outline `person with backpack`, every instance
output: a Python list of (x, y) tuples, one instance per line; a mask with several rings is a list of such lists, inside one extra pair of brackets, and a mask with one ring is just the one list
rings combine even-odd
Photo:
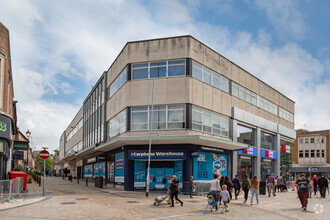
[(243, 179), (242, 182), (242, 189), (244, 192), (244, 202), (245, 204), (248, 198), (248, 195), (251, 184), (249, 178), (247, 174), (246, 174)]
[(179, 186), (179, 180), (177, 180), (175, 175), (172, 176), (172, 181), (170, 187), (171, 191), (171, 195), (172, 205), (169, 207), (174, 207), (174, 198), (175, 196), (175, 200), (180, 202), (181, 204), (181, 206), (183, 206), (183, 202), (178, 198)]
[(227, 187), (227, 191), (229, 192), (230, 200), (232, 199), (232, 192), (231, 192), (233, 187), (234, 187), (233, 183), (230, 181), (229, 176), (226, 176), (224, 181), (224, 185), (228, 186)]
[(241, 185), (240, 178), (239, 180), (238, 175), (236, 175), (234, 179), (232, 181), (234, 185), (235, 195), (235, 200), (237, 200), (237, 198), (240, 192)]

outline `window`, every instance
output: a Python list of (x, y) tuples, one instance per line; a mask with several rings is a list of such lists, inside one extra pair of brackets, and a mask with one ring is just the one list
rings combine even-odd
[(305, 158), (308, 158), (309, 156), (309, 150), (305, 150)]
[(207, 110), (193, 105), (192, 110), (192, 129), (223, 136), (228, 137), (229, 135), (229, 117)]
[(316, 150), (316, 157), (319, 158), (320, 156), (320, 150)]
[(251, 91), (233, 82), (232, 83), (232, 95), (251, 104), (256, 106), (257, 104), (257, 95)]
[(261, 132), (261, 148), (268, 149), (273, 149), (275, 137), (274, 135), (263, 132)]
[(326, 157), (325, 156), (325, 150), (322, 150), (322, 158)]
[(206, 83), (219, 89), (228, 93), (229, 91), (229, 80), (216, 72), (213, 71), (198, 63), (194, 61), (192, 63), (192, 76), (197, 79)]
[(269, 112), (275, 115), (277, 115), (277, 105), (276, 105), (269, 101), (263, 98), (264, 97), (259, 97), (259, 107), (264, 110)]
[[(127, 66), (120, 74), (112, 83), (110, 86), (108, 97), (109, 98), (110, 98), (124, 85), (127, 81)], [(99, 103), (98, 104), (99, 106)]]
[(153, 78), (166, 77), (166, 61), (164, 62), (156, 62), (150, 63), (150, 78)]
[(280, 107), (279, 108), (279, 117), (284, 119), (292, 123), (294, 122), (293, 118), (293, 114)]
[(132, 79), (147, 79), (148, 77), (148, 63), (144, 63), (142, 64), (133, 64), (132, 67), (132, 72), (133, 76)]
[(174, 60), (172, 61), (168, 61), (168, 77), (175, 76), (184, 76), (185, 74), (185, 62), (186, 64), (185, 60)]
[(299, 153), (299, 158), (303, 158), (303, 150), (300, 150)]
[(324, 138), (321, 138), (321, 143), (324, 143)]
[(151, 106), (137, 107), (132, 107), (132, 113), (131, 130), (133, 131), (144, 130), (148, 130), (150, 126), (149, 123), (151, 121), (152, 129), (158, 130), (161, 129), (180, 129), (185, 128), (185, 120), (186, 116), (185, 111), (185, 104), (180, 104), (178, 105), (172, 105), (154, 106), (153, 111), (152, 122), (151, 119), (151, 114), (152, 108)]
[(107, 126), (108, 130), (107, 129), (108, 134), (107, 135), (107, 139), (110, 139), (118, 135), (119, 134), (126, 132), (127, 130), (127, 109), (125, 109), (118, 114), (107, 122)]
[(303, 144), (303, 138), (299, 138), (299, 144)]
[(314, 143), (314, 138), (311, 138), (311, 143)]
[(309, 138), (305, 138), (305, 144), (308, 144), (309, 142)]
[(314, 158), (315, 156), (315, 150), (311, 150), (311, 157)]
[(244, 143), (249, 145), (253, 145), (253, 136), (254, 130), (251, 128), (246, 127), (241, 125), (238, 125), (237, 128), (237, 142)]

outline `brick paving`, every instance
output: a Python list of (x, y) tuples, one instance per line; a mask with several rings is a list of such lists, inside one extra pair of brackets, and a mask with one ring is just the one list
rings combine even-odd
[[(15, 203), (11, 208), (0, 208), (0, 218), (3, 219), (190, 219), (188, 220), (197, 219), (265, 219), (329, 219), (330, 213), (330, 196), (326, 199), (316, 198), (309, 199), (308, 211), (301, 211), (300, 204), (296, 192), (278, 193), (276, 197), (261, 196), (259, 205), (244, 204), (241, 194), (238, 200), (232, 200), (230, 204), (230, 212), (223, 214), (216, 212), (210, 212), (206, 205), (207, 199), (200, 197), (195, 197), (191, 199), (187, 196), (180, 196), (184, 203), (182, 208), (178, 203), (174, 208), (170, 208), (165, 202), (158, 206), (153, 206), (154, 197), (162, 193), (151, 193), (149, 198), (145, 198), (145, 192), (129, 192), (114, 188), (110, 185), (103, 189), (96, 189), (90, 183), (88, 187), (81, 183), (77, 184), (74, 179), (72, 182), (58, 177), (48, 177), (46, 181), (47, 189), (52, 193), (48, 193), (46, 198), (40, 196), (41, 191), (41, 187), (37, 188), (36, 184), (29, 185), (29, 191), (23, 203)], [(26, 201), (32, 201), (28, 204), (27, 205)]]

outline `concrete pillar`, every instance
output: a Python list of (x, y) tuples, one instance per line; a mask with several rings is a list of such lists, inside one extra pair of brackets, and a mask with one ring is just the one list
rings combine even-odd
[[(237, 174), (237, 160), (238, 154), (237, 156), (237, 151), (233, 151), (232, 166), (232, 177), (235, 177)], [(232, 134), (233, 142), (237, 142), (237, 120), (233, 119)]]
[(261, 129), (258, 127), (257, 126), (256, 133), (256, 140), (255, 144), (256, 142), (257, 152), (258, 150), (256, 161), (256, 167), (254, 167), (254, 172), (259, 180), (260, 180), (261, 174), (260, 172), (261, 168), (261, 155), (260, 151), (261, 147)]
[(280, 168), (281, 164), (280, 165), (281, 157), (281, 151), (280, 138), (280, 134), (277, 134), (276, 137), (275, 144), (277, 155), (277, 159), (275, 161), (275, 176), (281, 176)]

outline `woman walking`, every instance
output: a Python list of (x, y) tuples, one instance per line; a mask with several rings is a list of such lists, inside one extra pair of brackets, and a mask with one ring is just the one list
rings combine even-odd
[(169, 207), (174, 207), (174, 197), (175, 199), (175, 200), (180, 202), (181, 204), (181, 206), (183, 206), (183, 202), (178, 198), (179, 185), (179, 181), (177, 180), (175, 175), (172, 176), (172, 181), (170, 186), (171, 194), (172, 205)]
[(258, 194), (259, 188), (259, 181), (257, 177), (258, 176), (254, 176), (251, 182), (251, 206), (253, 203), (254, 194), (256, 197), (257, 204), (259, 204)]
[(194, 187), (193, 176), (190, 176), (189, 185), (190, 183), (190, 198), (193, 198), (192, 195), (193, 190), (195, 186)]
[(247, 174), (244, 177), (243, 181), (242, 182), (242, 188), (244, 192), (244, 202), (245, 204), (248, 198), (248, 195), (251, 184), (249, 178)]
[(210, 187), (210, 193), (214, 198), (215, 199), (214, 206), (217, 211), (218, 209), (218, 201), (220, 194), (221, 189), (220, 186), (220, 182), (218, 178), (218, 174), (214, 174), (214, 178), (211, 182)]

